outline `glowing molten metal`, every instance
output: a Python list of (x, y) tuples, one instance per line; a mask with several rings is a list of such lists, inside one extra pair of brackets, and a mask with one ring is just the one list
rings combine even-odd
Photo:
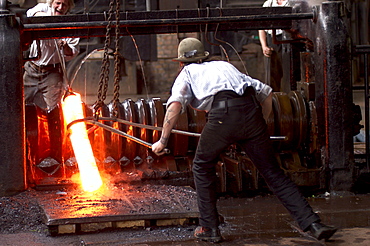
[[(86, 126), (84, 122), (79, 122), (74, 124), (70, 128), (70, 138), (71, 142), (78, 165), (80, 176), (82, 186), (83, 190), (90, 192), (94, 191), (98, 189), (102, 186), (102, 180), (96, 164), (95, 160), (89, 139), (87, 133)], [(62, 102), (62, 108), (64, 117), (64, 121), (66, 125), (75, 120), (84, 118), (82, 103), (80, 95), (77, 93), (73, 93), (65, 98)]]

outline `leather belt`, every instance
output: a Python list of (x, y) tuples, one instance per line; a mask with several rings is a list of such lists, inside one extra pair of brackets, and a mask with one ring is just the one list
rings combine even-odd
[(224, 100), (218, 101), (214, 101), (212, 105), (212, 109), (223, 109), (225, 108), (238, 106), (245, 105), (248, 100), (247, 97), (238, 97), (240, 98), (235, 98)]
[(32, 62), (29, 62), (33, 68), (37, 69), (38, 70), (50, 70), (55, 68), (59, 68), (61, 64), (60, 63), (45, 65), (38, 66), (38, 65)]

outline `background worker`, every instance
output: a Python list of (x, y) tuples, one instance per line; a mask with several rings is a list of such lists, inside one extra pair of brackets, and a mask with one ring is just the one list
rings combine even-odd
[[(44, 143), (44, 152), (50, 151), (49, 156), (53, 158), (57, 162), (47, 162), (56, 170), (62, 170), (58, 168), (62, 161), (63, 152), (61, 142), (63, 141), (60, 112), (58, 104), (60, 103), (63, 96), (68, 88), (68, 82), (66, 76), (65, 62), (70, 60), (79, 53), (79, 38), (64, 38), (60, 39), (48, 39), (32, 42), (29, 52), (29, 58), (37, 58), (37, 60), (27, 61), (24, 65), (24, 73), (23, 78), (25, 102), (26, 105), (32, 105), (29, 109), (34, 110), (32, 106), (35, 105), (45, 111), (48, 115), (48, 127), (50, 144)], [(38, 16), (53, 16), (66, 15), (74, 6), (73, 0), (47, 0), (47, 3), (40, 3), (30, 9), (26, 13), (27, 17)], [(27, 148), (28, 166), (32, 169), (36, 165), (34, 156), (37, 154), (33, 152), (34, 148), (30, 147), (34, 142), (32, 119), (28, 121), (26, 118), (26, 122), (27, 134), (26, 138), (27, 142)], [(31, 182), (36, 177), (29, 177)], [(31, 117), (27, 112), (26, 117)], [(31, 171), (27, 173), (35, 173)]]
[[(282, 57), (281, 52), (282, 48), (281, 44), (274, 44), (272, 40), (272, 30), (259, 30), (259, 37), (261, 45), (263, 55), (265, 56), (265, 72), (266, 70), (265, 82), (271, 86), (274, 91), (281, 91), (281, 82), (283, 75), (282, 61)], [(264, 2), (263, 7), (288, 7), (288, 0), (268, 0)], [(276, 37), (282, 36), (283, 32), (281, 29), (276, 29)]]
[(311, 207), (299, 191), (297, 186), (287, 177), (277, 163), (267, 130), (266, 120), (272, 110), (272, 100), (271, 87), (240, 72), (230, 63), (223, 61), (212, 61), (200, 40), (193, 38), (186, 38), (180, 42), (178, 49), (178, 57), (173, 60), (181, 62), (182, 68), (173, 85), (170, 97), (167, 102), (167, 110), (165, 115), (163, 129), (160, 140), (152, 145), (152, 151), (160, 156), (168, 141), (172, 130), (179, 118), (180, 113), (184, 112), (189, 104), (195, 109), (208, 112), (207, 122), (203, 129), (199, 140), (192, 167), (197, 195), (200, 216), (199, 221), (200, 226), (196, 228), (194, 235), (199, 239), (212, 242), (218, 242), (222, 240), (219, 228), (220, 222), (216, 204), (217, 200), (216, 192), (217, 186), (216, 166), (219, 156), (223, 150), (232, 144), (236, 143), (243, 149), (262, 175), (271, 189), (305, 232), (310, 230), (317, 239), (328, 239), (335, 233), (336, 228), (321, 224), (319, 216), (313, 212)]
[[(24, 91), (26, 104), (30, 104), (34, 103), (41, 108), (46, 110), (49, 112), (53, 110), (60, 101), (68, 86), (65, 81), (65, 62), (70, 60), (76, 56), (79, 52), (79, 38), (65, 38), (61, 39), (54, 39), (40, 40), (39, 48), (36, 41), (31, 44), (29, 57), (38, 57), (38, 59), (33, 61), (27, 61), (24, 66), (25, 71), (24, 76)], [(74, 6), (73, 0), (47, 0), (47, 3), (40, 3), (26, 12), (27, 17), (38, 16), (51, 16), (66, 15)]]

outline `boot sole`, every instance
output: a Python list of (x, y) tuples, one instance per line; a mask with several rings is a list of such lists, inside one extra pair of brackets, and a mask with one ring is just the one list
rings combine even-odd
[(198, 237), (196, 236), (197, 239), (204, 241), (215, 243), (221, 242), (222, 240), (222, 238), (220, 237), (215, 237), (217, 238), (213, 237)]
[(332, 229), (334, 230), (329, 230), (321, 232), (319, 236), (317, 238), (318, 240), (325, 239), (325, 241), (329, 240), (330, 237), (334, 235), (333, 234), (338, 230), (336, 229)]

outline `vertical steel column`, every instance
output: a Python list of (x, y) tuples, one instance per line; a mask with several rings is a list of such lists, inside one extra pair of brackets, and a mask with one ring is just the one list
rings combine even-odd
[(14, 14), (9, 13), (6, 9), (6, 0), (1, 0), (0, 3), (0, 68), (0, 157), (0, 196), (7, 196), (12, 195), (24, 190), (26, 188), (25, 153), (24, 104), (22, 78), (21, 71), (22, 63), (20, 33), (20, 27)]
[(316, 106), (318, 115), (319, 129), (319, 138), (321, 149), (321, 157), (323, 166), (326, 176), (326, 184), (330, 191), (349, 191), (354, 180), (352, 176), (354, 163), (353, 152), (353, 135), (352, 124), (353, 116), (352, 107), (353, 99), (351, 87), (351, 70), (350, 41), (344, 8), (344, 3), (340, 1), (329, 1), (322, 3), (321, 9), (318, 17), (316, 29), (315, 52), (315, 88)]

